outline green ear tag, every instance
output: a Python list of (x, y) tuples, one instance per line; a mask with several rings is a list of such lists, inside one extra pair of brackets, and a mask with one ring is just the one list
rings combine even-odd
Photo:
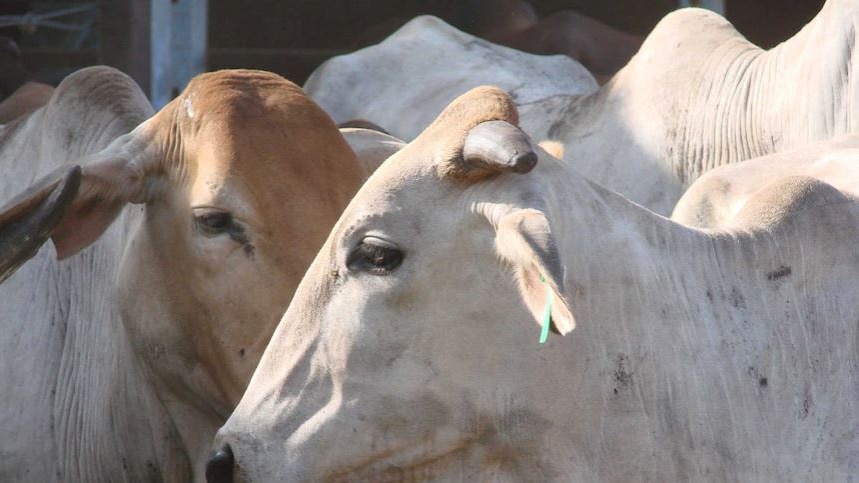
[[(541, 331), (539, 341), (540, 344), (544, 344), (547, 340), (549, 332), (549, 328), (551, 320), (551, 314), (553, 294), (550, 286), (546, 285), (547, 291), (546, 298), (546, 304), (544, 312)], [(546, 284), (546, 280), (541, 274), (540, 279), (541, 283)]]

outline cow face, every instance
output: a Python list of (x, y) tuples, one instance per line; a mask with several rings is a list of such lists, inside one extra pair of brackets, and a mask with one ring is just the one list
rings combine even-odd
[(147, 184), (146, 207), (127, 256), (120, 289), (125, 319), (139, 342), (138, 346), (161, 371), (185, 382), (188, 372), (199, 374), (200, 394), (218, 394), (226, 409), (235, 406), (278, 320), (304, 272), (339, 215), (363, 180), (363, 170), (329, 118), (296, 87), (274, 75), (239, 71), (202, 76), (190, 84), (184, 93), (153, 120), (156, 151), (162, 153), (162, 175)]
[(533, 196), (532, 175), (518, 176), (533, 168), (537, 158), (523, 133), (512, 126), (516, 116), (508, 97), (494, 89), (480, 89), (456, 101), (424, 135), (395, 155), (375, 173), (347, 209), (302, 282), (238, 408), (220, 433), (208, 473), (211, 481), (282, 481), (422, 479), (444, 478), (468, 480), (487, 472), (517, 480), (552, 476), (546, 461), (552, 449), (543, 447), (543, 438), (553, 431), (542, 401), (528, 400), (544, 383), (526, 375), (546, 372), (552, 361), (538, 351), (538, 328), (551, 295), (550, 317), (557, 331), (567, 332), (574, 326), (570, 310), (562, 294), (563, 277), (548, 222)]
[[(365, 177), (363, 169), (329, 117), (292, 84), (275, 75), (256, 71), (224, 71), (196, 77), (185, 92), (153, 117), (100, 152), (84, 160), (80, 186), (70, 205), (56, 205), (65, 215), (50, 234), (60, 258), (71, 256), (95, 242), (126, 206), (127, 241), (117, 277), (118, 308), (134, 348), (170, 401), (179, 399), (224, 418), (235, 406), (300, 278), (340, 214)], [(48, 183), (11, 213), (21, 213), (34, 206), (57, 185)]]

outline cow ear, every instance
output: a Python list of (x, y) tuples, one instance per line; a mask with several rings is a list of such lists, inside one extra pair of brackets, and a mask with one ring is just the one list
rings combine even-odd
[(575, 328), (575, 320), (569, 303), (564, 295), (564, 271), (551, 232), (550, 225), (543, 212), (526, 208), (503, 216), (497, 226), (496, 247), (500, 255), (513, 267), (520, 291), (526, 305), (538, 324), (543, 324), (546, 312), (550, 310), (551, 330), (564, 336)]
[(128, 202), (140, 202), (144, 191), (145, 175), (139, 164), (122, 157), (101, 155), (98, 160), (82, 168), (81, 185), (65, 216), (53, 232), (51, 238), (55, 246), (58, 259), (63, 259), (75, 254), (97, 240), (116, 218)]
[(21, 265), (34, 256), (49, 237), (66, 212), (79, 189), (81, 170), (79, 166), (64, 166), (38, 181), (0, 209), (0, 283), (13, 274)]

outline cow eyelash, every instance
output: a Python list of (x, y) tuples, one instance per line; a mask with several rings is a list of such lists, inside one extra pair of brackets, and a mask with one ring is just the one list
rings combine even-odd
[(230, 232), (234, 230), (236, 226), (231, 214), (224, 211), (212, 209), (203, 209), (199, 210), (195, 210), (194, 217), (194, 222), (196, 230), (200, 233), (206, 236), (216, 236)]
[(372, 237), (367, 237), (351, 252), (347, 259), (346, 264), (349, 269), (355, 271), (362, 271), (374, 275), (388, 275), (398, 267), (402, 262), (404, 255), (402, 251), (397, 248)]

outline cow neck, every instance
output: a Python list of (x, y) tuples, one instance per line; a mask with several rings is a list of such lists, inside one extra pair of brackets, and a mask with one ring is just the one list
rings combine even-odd
[[(545, 206), (565, 272), (565, 290), (578, 325), (602, 322), (603, 307), (613, 308), (617, 303), (618, 287), (626, 287), (627, 292), (622, 295), (626, 300), (649, 300), (664, 299), (666, 290), (671, 293), (682, 292), (687, 278), (712, 279), (712, 283), (718, 283), (719, 274), (704, 269), (716, 254), (716, 241), (707, 234), (681, 226), (583, 178), (567, 163), (555, 163), (538, 173), (544, 186)], [(647, 320), (643, 304), (641, 320)]]
[(848, 132), (856, 124), (854, 102), (854, 75), (851, 67), (856, 61), (854, 51), (856, 25), (844, 2), (832, 1), (826, 3), (820, 13), (798, 33), (783, 43), (765, 52), (735, 33), (707, 55), (702, 71), (692, 80), (687, 115), (678, 126), (678, 135), (671, 150), (671, 163), (676, 171), (686, 175), (681, 181), (689, 183), (708, 170), (721, 165), (761, 156)]
[[(169, 404), (157, 385), (157, 378), (133, 349), (118, 303), (118, 274), (123, 270), (123, 257), (143, 217), (140, 208), (129, 205), (94, 245), (67, 260), (68, 268), (61, 272), (72, 278), (62, 285), (69, 288), (67, 313), (55, 409), (56, 418), (67, 418), (55, 438), (65, 479), (76, 481), (98, 481), (108, 475), (107, 481), (127, 480), (136, 481), (167, 478), (182, 481), (190, 480), (192, 472), (189, 450), (178, 442), (187, 440), (180, 430), (183, 419)], [(164, 137), (159, 135), (157, 118), (152, 118), (125, 135), (119, 137), (93, 157), (95, 162), (116, 157), (140, 165), (143, 173), (157, 182), (146, 183), (145, 191), (132, 197), (135, 203), (146, 202), (161, 185), (157, 180), (171, 167), (161, 153), (169, 153)]]
[(54, 438), (61, 481), (144, 481), (156, 476), (189, 475), (187, 456), (170, 442), (175, 441), (176, 428), (151, 385), (145, 369), (138, 361), (130, 344), (115, 303), (115, 280), (126, 236), (127, 219), (123, 215), (97, 243), (56, 268), (58, 284), (67, 290), (58, 300), (56, 311), (63, 315), (64, 323), (60, 325), (62, 350), (57, 369), (54, 408)]
[[(766, 52), (743, 38), (728, 22), (712, 13), (679, 10), (660, 22), (630, 62), (611, 81), (592, 94), (571, 101), (548, 128), (548, 137), (564, 141), (568, 160), (604, 159), (605, 163), (580, 162), (580, 171), (588, 178), (658, 212), (667, 215), (686, 187), (707, 170), (848, 132), (857, 124), (853, 85), (857, 82), (850, 66), (854, 63), (855, 26), (852, 15), (846, 15), (844, 2), (828, 2), (816, 18), (792, 38)], [(664, 186), (664, 192), (653, 195), (650, 185)]]

